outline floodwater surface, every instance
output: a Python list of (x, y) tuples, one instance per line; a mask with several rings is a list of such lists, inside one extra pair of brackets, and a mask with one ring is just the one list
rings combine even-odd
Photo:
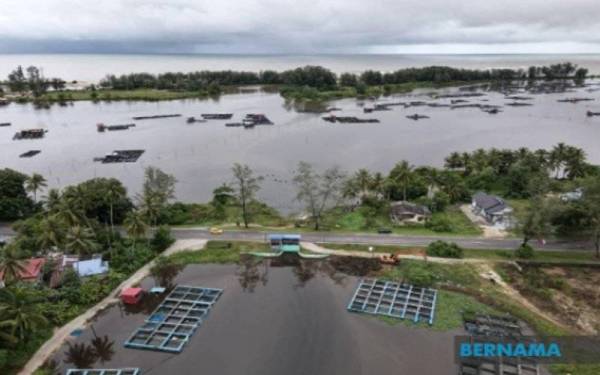
[[(225, 290), (205, 321), (179, 354), (125, 348), (123, 344), (135, 329), (139, 327), (158, 301), (152, 301), (143, 308), (130, 310), (118, 305), (106, 310), (77, 338), (71, 339), (71, 350), (65, 344), (55, 358), (61, 370), (72, 368), (74, 360), (97, 368), (140, 367), (144, 374), (160, 374), (279, 375), (360, 374), (379, 375), (402, 374), (453, 374), (457, 371), (453, 356), (453, 336), (464, 331), (440, 332), (398, 324), (391, 325), (371, 316), (347, 312), (346, 307), (357, 285), (358, 277), (349, 275), (341, 270), (357, 275), (367, 274), (370, 269), (380, 267), (377, 262), (347, 263), (343, 260), (329, 261), (275, 259), (262, 261), (250, 260), (237, 265), (190, 265), (172, 280), (174, 284), (219, 288)], [(96, 346), (103, 348), (104, 358), (90, 356), (86, 347), (90, 347), (96, 335)], [(141, 283), (145, 289), (155, 285), (151, 277)]]
[[(62, 187), (96, 177), (117, 177), (135, 194), (142, 185), (144, 167), (153, 165), (177, 177), (176, 195), (179, 200), (187, 202), (209, 200), (213, 189), (223, 183), (232, 181), (231, 167), (234, 162), (246, 163), (265, 178), (259, 197), (280, 210), (289, 212), (297, 209), (291, 178), (299, 161), (309, 161), (321, 170), (337, 164), (350, 173), (362, 167), (374, 171), (388, 172), (396, 162), (404, 159), (415, 165), (443, 165), (444, 157), (454, 151), (471, 151), (478, 148), (549, 148), (560, 142), (583, 148), (591, 162), (600, 163), (600, 117), (587, 117), (586, 111), (600, 112), (600, 93), (597, 81), (586, 86), (570, 89), (566, 92), (534, 94), (517, 91), (515, 95), (530, 95), (529, 106), (508, 106), (514, 99), (508, 99), (504, 93), (483, 90), (483, 96), (464, 98), (468, 104), (501, 105), (499, 114), (489, 114), (477, 108), (419, 107), (394, 107), (389, 111), (363, 113), (363, 107), (385, 102), (412, 101), (449, 105), (453, 99), (434, 96), (458, 92), (456, 88), (433, 90), (420, 90), (411, 94), (386, 97), (376, 102), (351, 99), (333, 101), (328, 105), (340, 108), (336, 115), (380, 119), (378, 124), (333, 124), (322, 120), (324, 113), (309, 113), (297, 110), (279, 95), (260, 91), (223, 96), (218, 100), (181, 100), (161, 102), (79, 102), (63, 107), (55, 105), (48, 109), (35, 109), (30, 104), (12, 104), (0, 108), (0, 122), (11, 122), (12, 126), (0, 127), (0, 165), (28, 173), (39, 172), (47, 178), (49, 187)], [(142, 149), (147, 150), (136, 163), (102, 164), (93, 160), (110, 152), (125, 149)], [(225, 127), (225, 122), (240, 121), (246, 113), (265, 113), (275, 124), (271, 126), (257, 126), (251, 129)], [(215, 112), (235, 113), (233, 120), (188, 124), (186, 117)], [(12, 137), (17, 130), (42, 127), (48, 131), (43, 139), (14, 141)], [(96, 123), (109, 124), (137, 123), (135, 127), (122, 131), (97, 132)], [(181, 117), (134, 121), (131, 117), (157, 114), (183, 114)], [(587, 97), (595, 100), (563, 104), (557, 100), (573, 97)], [(20, 154), (30, 150), (41, 150), (40, 154), (30, 158), (19, 158)], [(415, 121), (405, 117), (414, 114), (428, 115), (428, 119)]]

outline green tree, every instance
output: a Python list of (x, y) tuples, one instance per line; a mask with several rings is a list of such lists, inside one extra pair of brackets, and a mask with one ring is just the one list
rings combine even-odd
[(25, 187), (26, 191), (33, 193), (34, 198), (34, 202), (37, 202), (37, 192), (41, 189), (47, 186), (45, 178), (41, 175), (36, 173), (34, 173), (26, 179), (25, 183)]
[(22, 286), (17, 286), (13, 287), (0, 289), (0, 325), (9, 327), (9, 334), (18, 341), (22, 342), (37, 330), (46, 326), (48, 322), (40, 311), (39, 304), (42, 299), (28, 287)]
[(260, 182), (264, 179), (260, 176), (255, 176), (254, 173), (250, 167), (246, 165), (240, 165), (239, 163), (235, 163), (232, 168), (232, 172), (234, 177), (236, 189), (235, 189), (237, 198), (241, 207), (243, 220), (245, 229), (249, 227), (248, 226), (251, 214), (250, 209), (250, 203), (255, 200), (255, 196), (260, 188)]
[(11, 169), (0, 169), (0, 221), (10, 221), (22, 218), (30, 214), (33, 209), (33, 201), (29, 198), (25, 189), (25, 183), (27, 179), (27, 176)]
[(65, 239), (66, 229), (64, 223), (55, 216), (53, 215), (49, 215), (41, 220), (39, 224), (40, 233), (37, 238), (37, 243), (42, 251), (48, 250), (54, 247), (60, 247)]
[(398, 186), (399, 186), (402, 192), (403, 200), (406, 201), (407, 199), (407, 190), (410, 184), (413, 177), (413, 167), (406, 161), (402, 161), (396, 164), (392, 170), (391, 170), (388, 178), (392, 181)]
[(18, 281), (21, 275), (25, 270), (25, 264), (20, 255), (17, 248), (14, 246), (8, 245), (2, 250), (0, 258), (0, 271), (3, 275), (3, 279), (4, 283), (8, 285)]
[(596, 257), (600, 258), (600, 177), (594, 177), (592, 178), (588, 178), (584, 183), (583, 195), (581, 203), (587, 215), (591, 231), (592, 239), (596, 253)]
[(136, 241), (145, 237), (148, 230), (148, 225), (145, 220), (143, 214), (139, 211), (131, 211), (125, 219), (124, 224), (127, 233), (134, 241), (134, 247), (136, 242)]
[(25, 75), (21, 66), (19, 66), (8, 75), (8, 86), (12, 92), (24, 92), (27, 87), (27, 81)]
[(523, 234), (523, 241), (522, 245), (528, 245), (528, 242), (533, 238), (539, 238), (541, 239), (550, 233), (551, 229), (550, 224), (550, 217), (549, 210), (543, 197), (539, 196), (533, 198), (525, 218), (521, 224), (521, 231)]
[(66, 240), (65, 245), (68, 250), (78, 254), (86, 255), (87, 254), (93, 254), (99, 247), (98, 243), (95, 240), (95, 235), (93, 231), (89, 228), (76, 225), (69, 228), (66, 234)]
[(297, 200), (306, 204), (307, 209), (314, 223), (314, 229), (319, 231), (321, 224), (323, 213), (329, 206), (338, 202), (341, 197), (345, 177), (338, 167), (334, 167), (326, 170), (322, 175), (315, 172), (311, 164), (304, 162), (300, 162), (297, 170), (293, 179), (297, 189)]
[(152, 224), (156, 227), (161, 212), (166, 206), (169, 201), (175, 197), (175, 185), (177, 181), (174, 176), (170, 175), (155, 167), (150, 166), (146, 168), (142, 195), (138, 199), (142, 210)]

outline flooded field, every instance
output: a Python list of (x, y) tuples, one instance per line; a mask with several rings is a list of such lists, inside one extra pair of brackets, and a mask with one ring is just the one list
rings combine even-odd
[[(28, 173), (39, 172), (47, 178), (50, 187), (61, 187), (96, 177), (117, 177), (135, 194), (141, 186), (144, 167), (153, 165), (175, 175), (179, 182), (176, 189), (177, 199), (184, 201), (207, 201), (215, 187), (231, 179), (230, 168), (234, 162), (246, 163), (266, 178), (259, 196), (281, 211), (294, 211), (294, 189), (290, 182), (293, 171), (299, 161), (308, 161), (323, 169), (336, 164), (349, 171), (361, 168), (386, 172), (398, 161), (405, 159), (416, 165), (442, 165), (444, 157), (454, 151), (469, 151), (479, 148), (548, 148), (560, 142), (583, 148), (591, 162), (600, 164), (600, 117), (587, 115), (587, 111), (600, 112), (600, 94), (598, 82), (590, 81), (587, 86), (556, 93), (503, 92), (482, 90), (480, 96), (457, 98), (445, 97), (457, 93), (459, 89), (421, 90), (412, 94), (387, 97), (377, 101), (346, 99), (332, 102), (327, 105), (341, 109), (330, 114), (377, 119), (379, 123), (344, 124), (324, 121), (322, 117), (329, 114), (298, 111), (277, 94), (258, 92), (222, 96), (218, 101), (182, 100), (163, 102), (79, 102), (63, 107), (56, 105), (49, 109), (34, 109), (30, 104), (12, 104), (0, 108), (0, 123), (11, 122), (11, 126), (0, 127), (0, 165)], [(102, 157), (115, 150), (146, 150), (136, 163), (97, 163), (94, 158)], [(275, 125), (247, 128), (225, 127), (225, 123), (240, 121), (248, 113), (264, 113)], [(362, 112), (365, 107), (399, 101), (423, 101), (424, 105), (407, 107), (395, 106), (386, 111)], [(234, 113), (232, 120), (217, 120), (188, 124), (187, 117), (220, 112)], [(41, 128), (48, 130), (42, 139), (16, 141), (12, 139), (17, 130)], [(97, 132), (96, 124), (127, 124), (133, 122), (137, 125), (126, 130)], [(178, 117), (133, 121), (132, 117), (159, 114), (182, 114)], [(498, 113), (492, 114), (469, 105), (498, 106)], [(41, 150), (39, 154), (24, 159), (18, 156), (32, 150)], [(593, 100), (577, 102), (558, 102), (570, 98), (588, 98)], [(529, 97), (525, 100), (510, 98), (515, 95)]]
[[(140, 367), (143, 374), (274, 374), (451, 374), (456, 372), (453, 356), (453, 336), (462, 331), (439, 332), (411, 327), (401, 324), (391, 325), (371, 316), (347, 312), (346, 308), (357, 284), (359, 275), (365, 274), (373, 267), (378, 267), (378, 261), (332, 259), (323, 261), (283, 258), (260, 261), (246, 259), (239, 265), (190, 265), (170, 280), (172, 284), (189, 285), (224, 289), (223, 294), (212, 309), (210, 315), (179, 354), (125, 348), (122, 344), (160, 302), (160, 298), (148, 299), (140, 306), (133, 309), (117, 305), (105, 311), (79, 337), (71, 339), (71, 349), (65, 344), (55, 357), (60, 370), (72, 368), (74, 363), (84, 367), (108, 368), (121, 367)], [(152, 277), (143, 281), (144, 289), (155, 285)], [(91, 347), (100, 348), (101, 356), (92, 354)]]

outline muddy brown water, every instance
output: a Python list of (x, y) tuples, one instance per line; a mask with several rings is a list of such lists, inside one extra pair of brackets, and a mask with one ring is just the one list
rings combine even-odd
[[(302, 375), (327, 374), (455, 374), (457, 370), (453, 357), (453, 336), (465, 332), (461, 330), (440, 332), (397, 324), (393, 326), (371, 316), (347, 312), (346, 307), (357, 285), (359, 273), (367, 273), (371, 269), (344, 265), (344, 271), (352, 270), (353, 276), (340, 272), (341, 268), (326, 261), (282, 261), (243, 262), (239, 265), (189, 265), (172, 281), (176, 284), (220, 288), (225, 291), (213, 308), (208, 318), (192, 337), (181, 353), (175, 354), (125, 348), (123, 344), (135, 329), (139, 327), (152, 309), (160, 301), (150, 301), (144, 308), (126, 309), (121, 305), (114, 306), (102, 313), (79, 337), (71, 339), (71, 345), (79, 344), (79, 351), (73, 350), (80, 363), (90, 364), (83, 346), (90, 345), (95, 335), (113, 343), (112, 348), (105, 349), (104, 361), (91, 357), (94, 368), (139, 367), (146, 374), (246, 374), (267, 375), (292, 374)], [(54, 358), (62, 371), (74, 366), (64, 362), (74, 357), (65, 355), (69, 348), (65, 344)], [(145, 289), (154, 286), (154, 279), (148, 278), (141, 283)]]

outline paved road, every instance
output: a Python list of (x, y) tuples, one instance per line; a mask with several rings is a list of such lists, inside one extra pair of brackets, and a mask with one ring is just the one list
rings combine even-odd
[[(361, 244), (412, 246), (425, 246), (434, 241), (439, 240), (452, 241), (465, 248), (478, 249), (516, 249), (521, 243), (521, 239), (516, 238), (502, 239), (489, 239), (474, 237), (458, 237), (450, 236), (446, 237), (434, 236), (411, 236), (384, 234), (362, 234), (324, 233), (302, 233), (302, 240), (307, 242), (326, 243)], [(177, 228), (173, 230), (174, 236), (178, 239), (199, 238), (229, 240), (254, 241), (266, 241), (267, 232), (255, 231), (226, 231), (220, 235), (212, 235), (205, 229), (196, 228), (190, 229)], [(530, 242), (533, 247), (540, 250), (590, 250), (594, 247), (588, 242), (552, 240), (547, 242), (544, 246), (536, 242)]]
[[(321, 232), (302, 233), (302, 241), (322, 243), (362, 244), (412, 246), (424, 246), (436, 240), (442, 240), (454, 242), (465, 248), (476, 249), (504, 249), (511, 250), (516, 248), (521, 244), (521, 240), (517, 238), (497, 239), (489, 239), (477, 237), (433, 236), (412, 236), (385, 234), (356, 234)], [(178, 239), (211, 239), (253, 241), (265, 241), (268, 232), (258, 231), (226, 231), (220, 235), (211, 235), (206, 228), (173, 228), (173, 234)], [(538, 250), (593, 250), (593, 245), (589, 241), (549, 240), (544, 246), (532, 240), (531, 245)], [(0, 225), (0, 235), (7, 236), (13, 234), (9, 228)]]

